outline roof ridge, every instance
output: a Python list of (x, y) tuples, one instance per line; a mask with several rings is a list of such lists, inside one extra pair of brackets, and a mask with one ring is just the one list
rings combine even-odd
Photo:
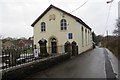
[(80, 23), (86, 27), (91, 30), (91, 28), (79, 18), (76, 16), (65, 11), (51, 4), (39, 17), (35, 20), (31, 26), (34, 27), (34, 26), (46, 13), (52, 8), (54, 8), (61, 11), (62, 12), (63, 12), (68, 15), (70, 16)]

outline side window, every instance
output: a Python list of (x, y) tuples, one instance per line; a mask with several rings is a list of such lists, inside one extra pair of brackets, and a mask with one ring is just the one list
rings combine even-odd
[(89, 34), (90, 32), (88, 30), (88, 46), (89, 44), (90, 35)]
[(86, 47), (87, 45), (87, 29), (85, 29), (85, 35)]
[(60, 22), (61, 30), (67, 30), (67, 21), (64, 19), (63, 18)]
[(45, 22), (41, 22), (41, 32), (45, 32), (46, 30), (46, 26)]
[(84, 47), (84, 36), (83, 32), (84, 30), (82, 25), (81, 29), (82, 33), (82, 47)]
[(68, 39), (72, 39), (73, 37), (72, 33), (68, 33)]

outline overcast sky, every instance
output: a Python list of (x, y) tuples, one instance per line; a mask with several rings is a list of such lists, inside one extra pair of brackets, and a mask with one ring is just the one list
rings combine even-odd
[[(5, 37), (13, 37), (17, 38), (21, 37), (25, 37), (27, 38), (33, 35), (33, 27), (31, 27), (31, 24), (35, 21), (38, 16), (40, 16), (43, 11), (51, 4), (52, 4), (55, 6), (68, 12), (70, 12), (77, 8), (85, 2), (87, 0), (0, 0), (0, 34), (4, 36)], [(85, 23), (89, 25), (96, 34), (99, 35), (103, 34), (106, 26), (106, 21), (110, 4), (106, 4), (106, 1), (110, 1), (108, 0), (88, 0), (88, 1), (84, 6), (77, 10), (72, 13), (70, 13), (78, 17), (84, 21)], [(108, 30), (110, 35), (111, 33), (112, 35), (113, 30), (115, 27), (116, 20), (118, 17), (118, 1), (120, 0), (114, 0), (112, 4), (109, 18), (106, 30)]]

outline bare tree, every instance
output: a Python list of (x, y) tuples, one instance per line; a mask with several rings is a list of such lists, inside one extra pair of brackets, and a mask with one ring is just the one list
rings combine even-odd
[[(116, 41), (117, 45), (116, 48), (118, 52), (117, 53), (119, 60), (120, 58), (120, 54), (119, 56), (120, 50), (120, 16), (116, 21), (116, 26), (113, 32), (113, 35), (114, 33), (117, 37)], [(115, 42), (114, 43), (115, 45)]]
[(119, 17), (116, 21), (116, 26), (113, 32), (113, 34), (118, 35), (120, 32), (120, 19)]
[(4, 36), (0, 34), (0, 39), (1, 41), (4, 37)]

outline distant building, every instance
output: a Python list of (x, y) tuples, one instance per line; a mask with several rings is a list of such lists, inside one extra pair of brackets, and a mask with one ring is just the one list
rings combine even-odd
[(9, 48), (15, 47), (14, 43), (11, 41), (7, 41), (3, 43), (2, 42), (2, 47), (6, 49)]
[(6, 40), (2, 42), (2, 47), (5, 49), (10, 48), (14, 48), (12, 47), (17, 48), (32, 48), (33, 44), (33, 40), (19, 39), (17, 40)]
[[(65, 11), (63, 11), (63, 10), (52, 5), (50, 5), (39, 17), (35, 20), (31, 26), (33, 27), (34, 39), (34, 45), (36, 45), (39, 49), (39, 46), (38, 41), (44, 39), (47, 41), (48, 53), (54, 53), (54, 51), (58, 53), (60, 52), (58, 51), (60, 51), (58, 46), (64, 45), (68, 40), (71, 44), (73, 41), (77, 43), (78, 47), (78, 51), (80, 55), (81, 52), (83, 52), (91, 48), (92, 48), (92, 39), (91, 28), (84, 22), (79, 18)], [(53, 50), (53, 48), (55, 49), (57, 50)], [(55, 46), (57, 47), (54, 47)], [(49, 48), (50, 47), (52, 48)]]
[(33, 43), (33, 40), (20, 40), (18, 43), (18, 47), (24, 48), (25, 47), (30, 47), (28, 48), (32, 47)]

